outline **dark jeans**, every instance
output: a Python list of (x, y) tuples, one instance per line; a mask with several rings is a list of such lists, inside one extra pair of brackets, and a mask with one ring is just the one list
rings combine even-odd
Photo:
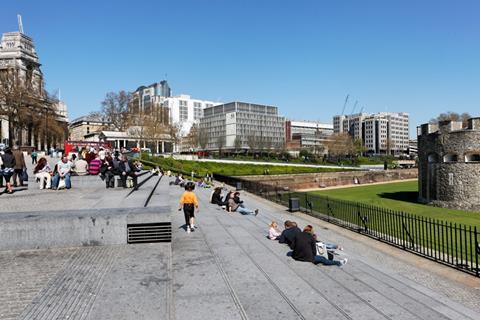
[(37, 157), (32, 157), (32, 165), (35, 164), (37, 164)]
[(113, 173), (109, 171), (105, 172), (104, 176), (106, 184), (106, 188), (113, 188), (115, 187), (114, 183), (115, 181), (115, 177)]
[[(24, 184), (24, 180), (23, 182), (22, 175), (23, 169), (16, 169), (14, 170), (13, 179), (13, 183), (14, 185), (18, 185), (23, 186)], [(19, 181), (19, 184), (17, 184), (17, 181)]]
[(120, 174), (120, 176), (122, 181), (122, 185), (125, 189), (127, 187), (126, 184), (127, 177), (131, 177), (133, 181), (133, 186), (136, 187), (137, 185), (137, 175), (133, 172), (129, 172), (124, 175), (125, 174)]

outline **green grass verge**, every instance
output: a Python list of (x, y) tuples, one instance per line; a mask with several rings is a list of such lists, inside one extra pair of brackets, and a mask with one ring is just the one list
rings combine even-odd
[(241, 164), (229, 163), (204, 162), (183, 160), (176, 160), (172, 158), (168, 158), (144, 156), (142, 159), (145, 164), (152, 166), (158, 165), (159, 166), (166, 170), (170, 170), (174, 172), (178, 172), (189, 176), (193, 170), (196, 176), (203, 176), (214, 173), (230, 176), (263, 175), (266, 169), (270, 175), (285, 174), (315, 173), (324, 172), (329, 172), (350, 171), (345, 169), (329, 168), (320, 168), (304, 167), (290, 166), (268, 165)]
[(419, 216), (451, 222), (480, 227), (480, 213), (436, 207), (419, 203), (417, 202), (418, 192), (418, 185), (417, 181), (408, 181), (406, 182), (401, 182), (346, 188), (334, 189), (309, 192), (309, 194), (327, 196), (333, 199), (339, 199), (358, 202), (412, 214)]
[(433, 257), (453, 265), (465, 264), (469, 267), (462, 267), (470, 272), (476, 267), (476, 260), (480, 260), (475, 251), (475, 238), (474, 227), (480, 232), (480, 213), (435, 207), (416, 202), (418, 190), (416, 181), (408, 181), (357, 187), (334, 189), (303, 193), (294, 193), (293, 196), (299, 197), (301, 204), (304, 208), (307, 201), (311, 204), (314, 216), (321, 214), (322, 219), (337, 219), (342, 221), (342, 225), (350, 226), (354, 228), (366, 226), (370, 235), (404, 247), (425, 255)]

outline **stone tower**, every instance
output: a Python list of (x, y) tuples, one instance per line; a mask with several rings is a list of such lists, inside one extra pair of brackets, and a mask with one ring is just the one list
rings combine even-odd
[(3, 34), (0, 44), (0, 70), (5, 69), (14, 69), (18, 70), (27, 87), (34, 89), (35, 93), (43, 97), (43, 75), (40, 69), (40, 65), (33, 41), (31, 38), (20, 32), (9, 32)]
[(430, 124), (423, 124), (417, 128), (418, 138), (419, 166), (419, 201), (426, 203), (432, 203), (436, 205), (458, 209), (480, 210), (480, 118), (470, 118), (468, 122), (468, 128), (462, 128), (462, 123), (454, 121), (442, 121), (438, 125)]

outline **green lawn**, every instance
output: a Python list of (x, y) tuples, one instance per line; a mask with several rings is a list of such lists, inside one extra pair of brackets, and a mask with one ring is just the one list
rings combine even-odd
[(330, 197), (332, 198), (358, 202), (413, 214), (420, 216), (451, 222), (480, 227), (480, 212), (471, 212), (441, 208), (423, 204), (417, 203), (418, 186), (417, 181), (408, 181), (406, 182), (398, 182), (385, 184), (369, 185), (358, 187), (335, 189), (310, 192), (308, 194), (316, 194)]
[(142, 160), (146, 166), (159, 166), (166, 170), (170, 170), (174, 172), (178, 172), (190, 176), (191, 172), (194, 171), (196, 176), (200, 177), (214, 173), (230, 176), (263, 175), (266, 169), (270, 175), (283, 174), (315, 173), (322, 172), (351, 171), (347, 169), (327, 168), (322, 168), (294, 166), (264, 165), (227, 163), (205, 162), (182, 160), (176, 160), (172, 158), (142, 156)]

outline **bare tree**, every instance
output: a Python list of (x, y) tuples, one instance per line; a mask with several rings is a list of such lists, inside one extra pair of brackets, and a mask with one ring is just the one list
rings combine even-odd
[(184, 142), (185, 145), (189, 150), (194, 151), (198, 149), (199, 145), (199, 136), (200, 130), (199, 132), (198, 124), (193, 124), (187, 136), (185, 137)]
[(351, 136), (347, 133), (341, 133), (337, 134), (333, 134), (326, 143), (328, 150), (329, 155), (335, 157), (342, 157), (354, 154), (354, 149), (353, 140)]
[[(110, 92), (106, 94), (104, 101), (102, 101), (102, 107), (101, 111), (107, 120), (111, 123), (113, 128), (120, 131), (125, 131), (128, 127), (130, 119), (129, 105), (132, 103), (131, 95), (125, 91), (122, 90), (117, 93), (113, 92)], [(136, 114), (133, 111), (132, 114)]]
[(223, 152), (223, 148), (225, 147), (226, 140), (225, 142), (225, 136), (221, 135), (217, 137), (216, 141), (217, 147), (219, 151), (219, 155), (222, 156)]
[[(48, 144), (47, 138), (47, 134), (51, 136), (51, 140), (59, 141), (66, 137), (66, 127), (65, 122), (62, 126), (61, 118), (57, 112), (58, 100), (47, 93), (44, 89), (43, 83), (38, 83), (34, 84), (28, 75), (22, 75), (21, 71), (17, 68), (0, 69), (0, 116), (8, 120), (9, 126), (9, 145), (20, 144), (23, 141), (28, 141), (28, 144), (34, 144), (42, 140)], [(27, 136), (23, 136), (24, 132)]]
[(237, 135), (235, 138), (234, 143), (235, 153), (238, 153), (242, 147), (242, 141), (241, 137)]
[(254, 134), (249, 134), (251, 135), (247, 136), (247, 143), (250, 152), (254, 153), (257, 147), (257, 136)]
[(198, 141), (199, 145), (202, 150), (206, 150), (208, 145), (209, 138), (207, 130), (204, 128), (200, 128), (199, 131)]
[(172, 154), (173, 154), (175, 147), (179, 145), (181, 141), (181, 125), (177, 123), (173, 123), (168, 125), (168, 133), (174, 145), (174, 146), (172, 149)]
[(464, 113), (460, 114), (455, 112), (450, 111), (443, 113), (439, 114), (436, 118), (431, 119), (430, 122), (435, 124), (441, 121), (445, 121), (449, 120), (454, 121), (462, 121), (462, 125), (465, 129), (468, 125), (468, 121), (471, 117), (471, 115), (467, 113)]

